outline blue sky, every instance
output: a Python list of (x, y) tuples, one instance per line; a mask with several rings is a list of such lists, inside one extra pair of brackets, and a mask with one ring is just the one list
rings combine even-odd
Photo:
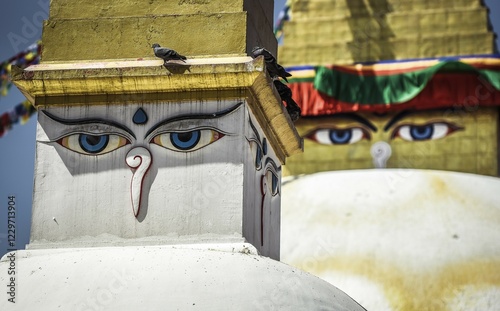
[[(31, 218), (31, 209), (33, 181), (36, 119), (32, 117), (26, 125), (15, 125), (11, 132), (0, 138), (0, 256), (6, 252), (7, 214), (8, 196), (12, 195), (16, 196), (17, 218), (17, 228), (16, 232), (17, 248), (22, 249), (29, 240), (29, 230)], [(0, 62), (9, 58), (27, 47), (41, 37), (41, 24), (43, 19), (47, 19), (50, 0), (17, 0), (15, 1), (3, 1), (2, 6), (3, 15), (0, 21)], [(0, 114), (10, 110), (16, 105), (24, 100), (23, 96), (14, 86), (7, 97), (0, 97)], [(497, 33), (500, 33), (500, 2), (496, 0), (485, 0), (486, 4), (490, 7), (490, 16), (493, 26)], [(286, 0), (275, 0), (275, 18), (283, 6)], [(500, 41), (497, 37), (497, 46)]]

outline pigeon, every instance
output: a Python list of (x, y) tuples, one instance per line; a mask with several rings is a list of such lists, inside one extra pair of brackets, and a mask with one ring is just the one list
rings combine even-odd
[(279, 77), (283, 78), (286, 82), (288, 82), (287, 77), (293, 76), (285, 70), (282, 66), (278, 64), (276, 58), (267, 50), (265, 48), (255, 47), (252, 51), (252, 57), (255, 58), (262, 55), (263, 56), (266, 63), (266, 67), (268, 72), (273, 79)]
[(179, 60), (183, 62), (185, 62), (186, 58), (185, 56), (179, 54), (174, 50), (165, 47), (161, 47), (158, 43), (155, 43), (151, 46), (153, 47), (155, 56), (164, 60), (166, 62), (165, 63), (171, 60)]
[(274, 84), (281, 98), (281, 100), (286, 102), (286, 108), (293, 122), (297, 121), (300, 118), (301, 114), (301, 109), (293, 99), (292, 96), (292, 92), (289, 87), (280, 81), (278, 80), (274, 80)]

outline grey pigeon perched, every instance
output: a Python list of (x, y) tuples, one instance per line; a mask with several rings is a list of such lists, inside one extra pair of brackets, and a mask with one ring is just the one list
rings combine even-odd
[(291, 74), (286, 71), (282, 66), (278, 64), (276, 58), (272, 55), (273, 54), (264, 48), (256, 47), (252, 50), (252, 57), (255, 58), (262, 55), (263, 56), (266, 63), (266, 67), (268, 72), (272, 78), (280, 77), (282, 78), (287, 82), (288, 82), (287, 77), (291, 77)]
[(286, 108), (293, 122), (297, 121), (299, 118), (301, 114), (301, 109), (293, 99), (292, 96), (292, 92), (290, 88), (279, 80), (274, 80), (274, 84), (282, 100), (286, 102)]
[(179, 60), (183, 62), (185, 62), (186, 58), (185, 56), (179, 54), (174, 50), (165, 47), (161, 47), (158, 43), (155, 43), (151, 46), (153, 47), (155, 56), (162, 59), (166, 62), (172, 60)]

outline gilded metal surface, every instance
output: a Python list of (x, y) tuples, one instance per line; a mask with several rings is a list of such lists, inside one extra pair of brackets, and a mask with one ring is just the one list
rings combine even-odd
[(373, 0), (343, 1), (299, 0), (291, 2), (292, 20), (284, 24), (283, 31), (286, 35), (285, 45), (280, 48), (280, 63), (285, 66), (311, 65), (349, 64), (357, 62), (417, 58), (421, 58), (494, 53), (495, 34), (488, 28), (488, 16), (487, 9), (481, 2), (468, 0), (446, 1)]
[(263, 45), (276, 54), (277, 43), (273, 33), (272, 1), (256, 0), (230, 0), (218, 1), (208, 0), (142, 1), (138, 0), (110, 1), (93, 0), (82, 2), (66, 0), (56, 0), (51, 2), (50, 19), (44, 22), (43, 39), (43, 51), (42, 62), (59, 61), (74, 61), (131, 58), (135, 59), (152, 58), (151, 45), (157, 43), (173, 49), (190, 58), (199, 57), (245, 56), (257, 45)]
[(242, 56), (246, 55), (247, 16), (245, 12), (232, 13), (206, 14), (171, 16), (154, 16), (106, 18), (94, 19), (77, 19), (49, 20), (45, 22), (42, 39), (43, 45), (42, 61), (65, 61), (132, 58), (136, 59), (145, 58), (154, 58), (151, 45), (156, 42), (174, 49), (183, 55), (190, 57), (197, 55), (235, 55)]

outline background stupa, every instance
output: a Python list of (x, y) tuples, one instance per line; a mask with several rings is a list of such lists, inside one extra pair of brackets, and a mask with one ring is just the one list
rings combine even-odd
[(336, 284), (370, 310), (397, 311), (446, 310), (495, 310), (500, 295), (499, 260), (500, 222), (498, 165), (500, 85), (500, 58), (494, 43), (495, 37), (488, 20), (488, 11), (483, 1), (393, 1), (289, 0), (289, 19), (283, 22), (283, 46), (279, 48), (280, 59), (293, 74), (290, 86), (305, 115), (296, 125), (305, 142), (305, 153), (290, 158), (284, 170), (288, 177), (283, 188), (284, 198), (282, 209), (282, 260)]

